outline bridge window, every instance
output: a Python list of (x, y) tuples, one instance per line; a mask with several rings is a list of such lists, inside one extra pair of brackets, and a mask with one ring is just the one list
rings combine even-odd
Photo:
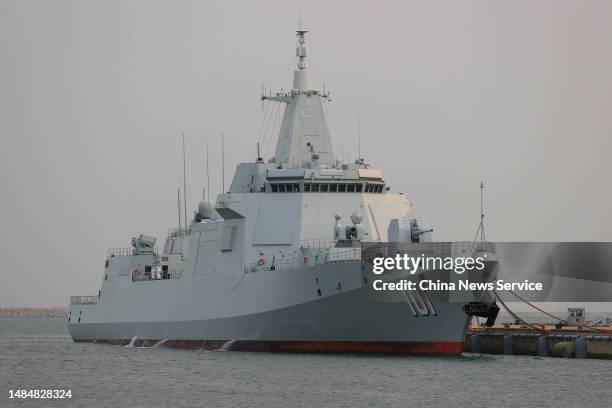
[(303, 191), (300, 183), (270, 183), (271, 192), (288, 193), (304, 191), (305, 192), (313, 192), (352, 193), (356, 192), (359, 193), (363, 192), (370, 193), (382, 193), (384, 189), (384, 185), (380, 184), (374, 184), (366, 183), (365, 185), (360, 183), (315, 183), (305, 182), (303, 185)]
[(381, 184), (366, 184), (366, 187), (365, 192), (368, 193), (382, 193), (383, 191), (384, 186)]

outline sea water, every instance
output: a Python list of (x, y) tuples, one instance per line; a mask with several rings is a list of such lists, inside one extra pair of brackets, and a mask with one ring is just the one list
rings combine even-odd
[[(565, 406), (598, 407), (609, 406), (612, 396), (612, 361), (545, 358), (525, 356), (509, 356), (465, 355), (457, 358), (360, 355), (332, 355), (199, 351), (176, 350), (159, 347), (140, 348), (72, 342), (66, 330), (66, 320), (61, 318), (0, 318), (0, 406), (39, 407), (45, 406), (78, 407), (285, 407), (492, 407), (554, 407)], [(61, 400), (12, 400), (8, 398), (10, 390), (48, 389), (71, 390), (73, 398)]]

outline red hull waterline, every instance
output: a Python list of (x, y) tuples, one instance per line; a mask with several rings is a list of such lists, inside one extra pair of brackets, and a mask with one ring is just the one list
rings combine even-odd
[(195, 350), (255, 351), (260, 352), (287, 352), (310, 353), (358, 353), (439, 356), (458, 356), (462, 354), (464, 342), (443, 341), (421, 342), (344, 342), (322, 341), (272, 341), (212, 340), (165, 340), (143, 339), (137, 337), (133, 339), (115, 339), (111, 340), (95, 339), (75, 339), (74, 342), (81, 342), (104, 343), (120, 345), (131, 345), (135, 347), (162, 347)]

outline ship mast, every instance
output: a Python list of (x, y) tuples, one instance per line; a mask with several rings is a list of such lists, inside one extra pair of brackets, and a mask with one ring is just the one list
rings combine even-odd
[(485, 217), (484, 210), (484, 183), (482, 180), (480, 183), (480, 221), (473, 243), (474, 248), (476, 248), (476, 243), (480, 237), (480, 243), (484, 245), (486, 241), (485, 235), (484, 218)]
[(286, 107), (281, 125), (276, 148), (275, 161), (278, 168), (335, 168), (337, 164), (333, 152), (332, 143), (325, 111), (323, 105), (324, 101), (329, 99), (328, 93), (313, 89), (307, 63), (308, 49), (306, 42), (306, 36), (307, 30), (302, 30), (301, 25), (296, 32), (297, 40), (296, 52), (297, 60), (297, 66), (294, 72), (293, 85), (291, 90), (278, 92), (274, 95), (262, 95), (261, 100), (286, 103)]

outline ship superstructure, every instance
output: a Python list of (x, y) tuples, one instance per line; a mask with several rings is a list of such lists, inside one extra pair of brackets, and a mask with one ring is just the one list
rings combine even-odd
[(425, 219), (410, 217), (411, 204), (406, 194), (389, 192), (380, 170), (359, 157), (352, 163), (343, 163), (334, 156), (325, 107), (329, 94), (312, 88), (307, 62), (306, 31), (297, 32), (297, 65), (291, 90), (261, 98), (286, 105), (274, 157), (238, 165), (228, 191), (218, 195), (215, 201), (203, 200), (192, 222), (187, 227), (170, 230), (162, 251), (155, 250), (155, 238), (141, 235), (133, 239), (131, 250), (110, 250), (106, 261), (101, 289), (97, 296), (73, 297), (70, 306), (69, 329), (74, 340), (123, 344), (150, 345), (162, 342), (167, 346), (214, 349), (301, 351), (350, 351), (428, 354), (460, 354), (470, 317), (460, 303), (444, 302), (400, 302), (366, 302), (361, 292), (365, 283), (360, 270), (362, 242), (432, 242), (432, 228)]

